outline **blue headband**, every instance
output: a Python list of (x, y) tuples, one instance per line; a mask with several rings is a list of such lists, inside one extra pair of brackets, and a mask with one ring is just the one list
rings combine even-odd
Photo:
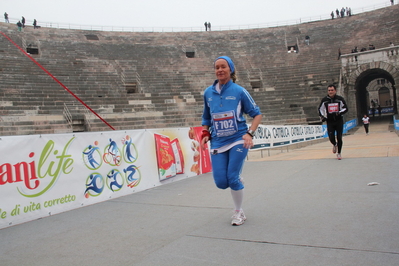
[(235, 73), (235, 67), (233, 62), (229, 57), (225, 56), (222, 56), (218, 57), (215, 61), (215, 63), (218, 59), (222, 59), (226, 60), (229, 66), (231, 73), (231, 74)]

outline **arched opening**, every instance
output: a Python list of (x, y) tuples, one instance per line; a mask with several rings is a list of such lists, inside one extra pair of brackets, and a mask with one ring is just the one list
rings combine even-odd
[(364, 114), (374, 115), (372, 110), (378, 111), (378, 106), (381, 106), (383, 114), (392, 114), (397, 113), (396, 98), (396, 93), (395, 82), (391, 74), (386, 71), (382, 69), (374, 68), (376, 69), (369, 69), (361, 73), (357, 78), (355, 84), (356, 97), (357, 109), (357, 116), (360, 120)]

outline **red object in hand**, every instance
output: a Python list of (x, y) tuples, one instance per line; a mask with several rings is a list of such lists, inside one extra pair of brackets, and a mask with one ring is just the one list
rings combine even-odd
[(208, 140), (212, 139), (211, 138), (211, 135), (209, 131), (204, 129), (203, 128), (201, 136), (201, 140), (205, 138), (206, 137), (210, 138)]

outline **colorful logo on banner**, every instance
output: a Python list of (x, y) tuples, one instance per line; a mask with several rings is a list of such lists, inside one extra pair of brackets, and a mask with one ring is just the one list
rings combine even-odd
[[(105, 187), (114, 192), (119, 191), (125, 185), (130, 188), (136, 187), (140, 183), (141, 175), (139, 168), (135, 163), (138, 157), (138, 152), (130, 136), (125, 136), (119, 145), (111, 138), (102, 151), (97, 140), (87, 146), (82, 152), (82, 157), (84, 164), (88, 169), (93, 171), (86, 179), (85, 189), (84, 193), (86, 197), (91, 196), (99, 196)], [(62, 174), (69, 175), (73, 169), (74, 160), (70, 154), (68, 154), (68, 149), (75, 138), (74, 136), (61, 149), (57, 149), (54, 140), (48, 140), (38, 158), (34, 152), (29, 153), (30, 162), (19, 162), (15, 164), (5, 163), (0, 166), (0, 185), (16, 183), (20, 184), (17, 188), (20, 195), (30, 198), (38, 197), (42, 195), (52, 188)], [(98, 171), (105, 164), (115, 167), (104, 176)], [(124, 167), (119, 170), (123, 159)]]
[(36, 153), (32, 152), (27, 156), (33, 160), (30, 162), (19, 162), (13, 165), (6, 163), (0, 165), (0, 185), (16, 183), (21, 184), (17, 189), (22, 196), (29, 197), (37, 197), (48, 191), (55, 184), (61, 173), (68, 174), (73, 170), (73, 165), (74, 161), (69, 154), (67, 154), (68, 149), (74, 139), (72, 137), (63, 148), (62, 150), (55, 149), (55, 141), (49, 140), (44, 147), (37, 161), (35, 158)]
[[(131, 137), (128, 135), (118, 142), (110, 138), (104, 149), (100, 149), (98, 141), (94, 141), (94, 143), (87, 146), (82, 152), (82, 158), (85, 165), (88, 169), (93, 171), (86, 179), (86, 187), (84, 194), (86, 198), (99, 196), (104, 190), (106, 188), (113, 192), (116, 192), (122, 189), (125, 184), (130, 188), (136, 187), (140, 183), (141, 177), (141, 173), (138, 166), (134, 164), (138, 158), (139, 154), (137, 149), (133, 142)], [(98, 171), (104, 163), (113, 167), (115, 167), (104, 176)], [(120, 168), (123, 162), (129, 166)]]

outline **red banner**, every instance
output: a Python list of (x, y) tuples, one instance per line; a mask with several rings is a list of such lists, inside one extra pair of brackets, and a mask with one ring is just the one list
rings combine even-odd
[(191, 127), (189, 132), (189, 136), (192, 141), (191, 147), (194, 152), (195, 152), (194, 157), (194, 162), (197, 162), (191, 168), (192, 171), (198, 173), (196, 174), (201, 174), (211, 172), (212, 170), (209, 148), (208, 144), (205, 144), (205, 148), (203, 150), (200, 145), (201, 141), (201, 136), (203, 128), (201, 127)]

